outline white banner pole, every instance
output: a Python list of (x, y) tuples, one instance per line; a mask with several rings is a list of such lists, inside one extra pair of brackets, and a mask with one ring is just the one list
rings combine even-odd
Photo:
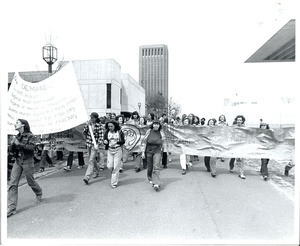
[(97, 144), (96, 143), (96, 142), (93, 132), (91, 125), (90, 124), (88, 125), (89, 129), (92, 139), (95, 149)]

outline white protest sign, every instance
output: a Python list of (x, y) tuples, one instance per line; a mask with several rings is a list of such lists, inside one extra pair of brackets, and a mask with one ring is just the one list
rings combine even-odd
[(42, 81), (35, 83), (28, 82), (23, 80), (18, 73), (15, 73), (8, 94), (8, 134), (15, 134), (14, 125), (18, 119), (26, 119), (29, 123), (33, 134), (46, 134), (58, 132), (66, 130), (85, 122), (88, 118), (86, 112), (84, 104), (72, 63), (71, 61), (59, 71), (50, 77)]

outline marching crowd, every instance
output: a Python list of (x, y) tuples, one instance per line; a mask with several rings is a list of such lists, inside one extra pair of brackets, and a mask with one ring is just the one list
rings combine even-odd
[[(91, 179), (98, 177), (101, 171), (103, 171), (106, 165), (111, 175), (111, 188), (117, 188), (119, 179), (119, 174), (123, 172), (123, 165), (128, 159), (131, 154), (135, 163), (134, 170), (138, 173), (142, 168), (147, 169), (147, 179), (154, 189), (158, 191), (161, 185), (160, 176), (160, 166), (167, 168), (168, 157), (172, 154), (168, 152), (165, 135), (162, 129), (162, 124), (185, 125), (206, 125), (210, 127), (217, 126), (228, 126), (225, 115), (221, 115), (218, 119), (211, 119), (207, 120), (192, 114), (169, 118), (164, 114), (158, 119), (153, 113), (149, 113), (146, 117), (140, 117), (137, 111), (133, 111), (131, 118), (126, 118), (122, 115), (117, 115), (113, 113), (101, 117), (95, 112), (91, 113), (90, 119), (84, 126), (83, 133), (86, 139), (86, 144), (88, 152), (88, 165), (83, 179), (84, 183), (88, 185)], [(29, 123), (23, 119), (18, 119), (14, 128), (20, 133), (11, 139), (10, 144), (10, 152), (14, 154), (15, 160), (12, 170), (8, 190), (8, 217), (16, 213), (17, 202), (18, 198), (18, 186), (23, 170), (28, 184), (32, 189), (36, 195), (36, 202), (39, 203), (42, 199), (42, 189), (34, 179), (34, 153), (36, 137), (31, 133)], [(148, 125), (150, 126), (141, 142), (142, 149), (141, 153), (137, 152), (128, 152), (123, 146), (125, 142), (124, 134), (121, 129), (123, 124), (127, 124), (141, 126)], [(216, 165), (218, 158), (224, 163), (224, 158), (205, 156), (204, 163), (207, 170), (214, 179), (217, 174)], [(185, 175), (188, 167), (193, 165), (193, 161), (199, 160), (199, 156), (184, 154), (180, 154), (180, 163), (182, 170), (182, 175)], [(229, 171), (233, 173), (234, 163), (238, 166), (240, 179), (245, 179), (244, 168), (244, 158), (236, 157), (229, 160)], [(261, 159), (261, 174), (264, 180), (268, 180), (268, 165), (269, 159)], [(243, 115), (237, 115), (232, 125), (244, 126), (246, 120)], [(70, 151), (68, 158), (67, 165), (63, 170), (71, 171), (73, 160), (74, 152)], [(79, 170), (85, 166), (83, 152), (78, 152)], [(289, 163), (285, 168), (285, 175), (288, 176), (288, 171), (295, 164)], [(260, 128), (269, 129), (269, 125), (260, 120)]]

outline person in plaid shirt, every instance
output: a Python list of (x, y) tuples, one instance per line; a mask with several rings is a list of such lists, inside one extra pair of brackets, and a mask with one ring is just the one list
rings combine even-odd
[[(86, 143), (89, 155), (89, 162), (88, 167), (86, 171), (85, 176), (83, 180), (87, 185), (95, 169), (95, 173), (93, 177), (94, 178), (95, 178), (99, 176), (99, 168), (96, 162), (96, 158), (98, 150), (100, 145), (103, 145), (103, 139), (104, 133), (103, 128), (100, 124), (96, 122), (98, 117), (98, 113), (94, 112), (90, 114), (90, 119), (84, 127), (83, 133), (86, 137)], [(94, 145), (91, 134), (89, 130), (89, 126), (91, 126), (94, 136), (96, 142), (96, 146), (94, 146)]]

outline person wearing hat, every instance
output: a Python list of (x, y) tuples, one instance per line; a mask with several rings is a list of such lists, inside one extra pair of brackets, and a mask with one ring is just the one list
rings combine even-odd
[(11, 177), (10, 182), (8, 188), (8, 200), (7, 204), (8, 206), (7, 217), (14, 215), (16, 212), (18, 197), (18, 188), (23, 170), (28, 184), (36, 195), (36, 203), (40, 203), (42, 200), (42, 189), (39, 185), (34, 178), (34, 153), (36, 141), (36, 137), (31, 133), (28, 121), (23, 119), (18, 119), (15, 125), (15, 128), (19, 133), (11, 139), (10, 146), (10, 152), (14, 154), (15, 160), (11, 173)]
[[(89, 157), (89, 161), (87, 169), (83, 181), (87, 184), (88, 184), (94, 171), (95, 171), (93, 178), (95, 178), (99, 176), (99, 168), (96, 162), (96, 158), (98, 150), (100, 145), (103, 145), (103, 140), (104, 132), (102, 126), (98, 123), (97, 122), (98, 116), (99, 118), (98, 113), (94, 112), (90, 114), (90, 120), (88, 121), (84, 127), (83, 132), (86, 138), (86, 144), (88, 151)], [(92, 134), (93, 134), (95, 140), (94, 144), (93, 141)], [(90, 130), (91, 127), (91, 132)]]
[(160, 178), (160, 171), (159, 167), (161, 162), (161, 153), (165, 147), (166, 143), (166, 138), (164, 132), (162, 131), (162, 127), (159, 121), (154, 119), (153, 123), (150, 128), (146, 133), (144, 138), (142, 141), (142, 159), (146, 158), (147, 160), (147, 176), (148, 180), (153, 187), (157, 192), (160, 187), (161, 183)]

